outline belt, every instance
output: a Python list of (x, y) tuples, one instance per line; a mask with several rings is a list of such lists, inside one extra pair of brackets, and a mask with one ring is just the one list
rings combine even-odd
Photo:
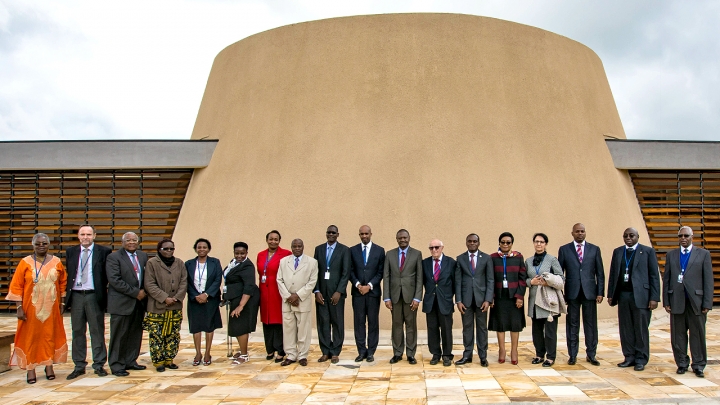
[(73, 293), (89, 294), (94, 294), (95, 292), (95, 290), (73, 290), (72, 289)]

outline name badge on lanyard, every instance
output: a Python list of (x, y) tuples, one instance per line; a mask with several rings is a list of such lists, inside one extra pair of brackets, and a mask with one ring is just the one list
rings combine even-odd
[(508, 288), (508, 283), (507, 279), (503, 279), (503, 288)]
[(684, 276), (683, 274), (679, 274), (677, 279), (678, 281), (678, 283), (682, 284), (683, 282)]
[(325, 276), (324, 278), (325, 280), (329, 280), (330, 278), (330, 272), (328, 271), (325, 272)]
[(266, 276), (264, 275), (262, 276), (261, 277), (261, 283), (265, 283), (266, 281)]

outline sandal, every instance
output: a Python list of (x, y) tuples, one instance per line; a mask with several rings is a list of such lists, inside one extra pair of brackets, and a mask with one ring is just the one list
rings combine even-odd
[[(266, 355), (266, 360), (273, 360), (274, 356), (275, 358), (274, 352), (272, 353), (270, 353)], [(239, 353), (238, 354), (239, 356)]]
[(539, 364), (543, 362), (543, 358), (538, 357), (534, 357), (531, 362), (531, 364)]
[(551, 360), (547, 359), (549, 360), (545, 360), (542, 365), (544, 367), (550, 367), (554, 365), (555, 361), (556, 360)]
[(199, 355), (195, 357), (192, 364), (194, 366), (199, 366), (201, 363), (202, 355)]
[(28, 384), (34, 384), (37, 382), (37, 378), (35, 373), (33, 369), (34, 378), (30, 378), (30, 371), (27, 372), (27, 378), (26, 380)]
[(240, 365), (249, 362), (249, 355), (246, 354), (242, 354), (233, 360), (232, 365)]
[(48, 366), (45, 366), (45, 372), (47, 381), (48, 380), (54, 380), (56, 377), (53, 370), (52, 374), (48, 374)]
[(283, 356), (278, 356), (277, 358), (276, 356), (274, 361), (275, 363), (279, 363), (283, 362), (284, 359)]
[(209, 360), (205, 361), (204, 359), (203, 364), (204, 366), (208, 366), (212, 364), (212, 355), (211, 357), (210, 355)]

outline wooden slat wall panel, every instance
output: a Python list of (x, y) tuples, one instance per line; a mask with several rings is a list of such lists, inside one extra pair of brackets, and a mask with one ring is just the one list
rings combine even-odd
[(3, 300), (7, 292), (10, 279), (20, 259), (32, 253), (31, 244), (32, 236), (39, 231), (51, 236), (52, 252), (64, 259), (64, 249), (77, 243), (77, 231), (80, 224), (91, 223), (97, 230), (96, 242), (110, 247), (114, 250), (121, 247), (121, 237), (128, 230), (138, 234), (143, 249), (152, 255), (158, 240), (172, 236), (193, 170), (83, 171), (0, 172), (0, 309), (11, 309), (10, 304)]
[(710, 251), (713, 264), (715, 288), (714, 301), (716, 305), (720, 303), (720, 171), (670, 171), (666, 172), (652, 171), (629, 171), (652, 244), (657, 252), (661, 271), (664, 271), (665, 255), (669, 250), (678, 247), (677, 231), (681, 225), (691, 226), (694, 231), (694, 244)]

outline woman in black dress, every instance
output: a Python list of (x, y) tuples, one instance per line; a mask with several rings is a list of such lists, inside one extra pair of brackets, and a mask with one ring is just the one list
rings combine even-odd
[[(187, 310), (188, 314), (189, 330), (193, 337), (196, 355), (193, 361), (193, 366), (198, 366), (201, 362), (206, 366), (212, 364), (212, 358), (210, 354), (214, 330), (222, 327), (222, 321), (219, 307), (220, 303), (220, 289), (222, 278), (222, 268), (218, 259), (208, 256), (211, 249), (211, 243), (206, 239), (200, 238), (195, 242), (194, 247), (198, 257), (187, 261), (185, 265), (188, 275), (188, 303)], [(206, 344), (204, 358), (201, 352), (202, 332), (205, 332), (205, 338)]]
[(525, 317), (522, 310), (526, 285), (527, 273), (524, 260), (520, 253), (511, 249), (515, 238), (508, 232), (503, 232), (499, 238), (499, 250), (491, 255), (494, 267), (495, 283), (495, 295), (493, 304), (491, 308), (488, 329), (497, 332), (499, 350), (498, 363), (504, 363), (506, 355), (505, 342), (505, 332), (510, 330), (511, 338), (511, 361), (513, 365), (518, 365), (518, 348), (519, 334), (526, 325)]
[(234, 246), (234, 258), (225, 270), (225, 290), (224, 300), (230, 304), (230, 316), (228, 322), (228, 335), (237, 338), (239, 348), (239, 352), (235, 354), (233, 364), (242, 364), (249, 361), (248, 348), (249, 333), (255, 332), (260, 299), (259, 291), (255, 278), (255, 268), (252, 262), (247, 258), (248, 246), (245, 242), (236, 242)]

